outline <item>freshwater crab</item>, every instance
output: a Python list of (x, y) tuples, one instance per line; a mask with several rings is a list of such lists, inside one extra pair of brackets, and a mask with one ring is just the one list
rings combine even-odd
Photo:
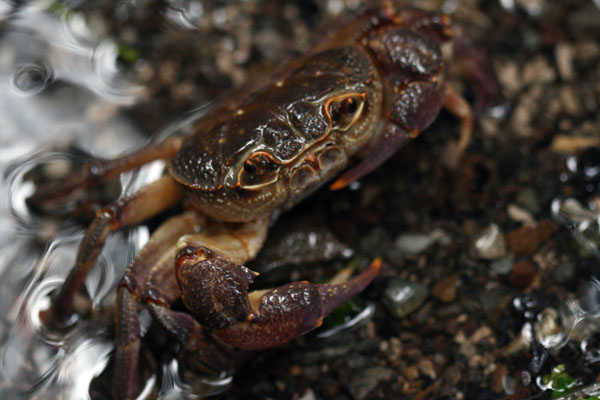
[[(362, 13), (304, 57), (285, 66), (255, 87), (245, 88), (216, 104), (211, 111), (195, 120), (191, 134), (173, 136), (160, 143), (150, 145), (130, 155), (111, 160), (90, 160), (82, 170), (38, 191), (28, 199), (30, 206), (45, 209), (56, 207), (77, 191), (100, 183), (119, 174), (158, 159), (168, 160), (167, 170), (161, 178), (138, 191), (100, 209), (83, 238), (74, 266), (43, 318), (48, 323), (64, 322), (72, 313), (73, 300), (98, 257), (109, 233), (123, 227), (138, 224), (181, 202), (185, 211), (160, 225), (126, 270), (116, 290), (116, 342), (113, 390), (116, 398), (134, 398), (139, 390), (138, 369), (141, 334), (137, 307), (141, 302), (193, 358), (194, 367), (204, 372), (225, 369), (235, 360), (237, 351), (265, 349), (283, 344), (319, 326), (324, 316), (365, 288), (377, 274), (381, 264), (377, 259), (364, 271), (352, 279), (326, 284), (295, 282), (274, 289), (247, 292), (257, 274), (242, 265), (256, 256), (265, 240), (269, 225), (284, 211), (339, 174), (354, 160), (360, 161), (331, 184), (331, 189), (339, 189), (373, 170), (432, 123), (442, 107), (461, 118), (461, 149), (467, 145), (472, 128), (473, 115), (467, 102), (445, 84), (445, 67), (440, 45), (453, 40), (454, 32), (448, 16), (414, 9), (397, 9), (387, 3)], [(487, 67), (480, 57), (464, 57), (465, 71), (482, 95), (489, 93)], [(180, 298), (188, 312), (170, 308)]]

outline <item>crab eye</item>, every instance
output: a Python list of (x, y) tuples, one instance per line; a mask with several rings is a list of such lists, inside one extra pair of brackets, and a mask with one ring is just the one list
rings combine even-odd
[(343, 103), (344, 112), (351, 115), (352, 114), (356, 111), (358, 107), (357, 102), (354, 98), (350, 97), (350, 98), (345, 99)]
[(351, 127), (358, 119), (364, 108), (364, 96), (357, 94), (340, 96), (339, 96), (329, 101), (327, 110), (332, 123), (332, 128), (344, 131)]
[(277, 175), (276, 166), (265, 154), (254, 154), (244, 161), (243, 167), (240, 171), (239, 176), (239, 183), (242, 188), (249, 189), (258, 189), (264, 186), (272, 183), (277, 180)]

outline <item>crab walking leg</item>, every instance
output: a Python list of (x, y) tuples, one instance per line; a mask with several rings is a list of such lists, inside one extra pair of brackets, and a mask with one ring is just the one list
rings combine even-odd
[(116, 335), (115, 364), (112, 383), (113, 385), (113, 396), (117, 399), (133, 399), (137, 395), (139, 386), (139, 356), (141, 332), (137, 312), (137, 302), (133, 293), (123, 287), (119, 287), (117, 291), (116, 306)]
[(191, 212), (186, 213), (170, 218), (154, 231), (151, 237), (126, 270), (124, 275), (119, 284), (117, 291), (115, 320), (116, 334), (115, 366), (114, 370), (113, 389), (115, 398), (134, 398), (138, 392), (138, 376), (139, 352), (141, 332), (137, 314), (138, 310), (137, 304), (143, 299), (145, 282), (155, 269), (160, 269), (162, 265), (169, 265), (172, 274), (175, 246), (180, 236), (198, 230), (201, 221), (198, 214)]
[(410, 131), (394, 123), (387, 123), (383, 129), (382, 134), (382, 138), (372, 151), (372, 153), (359, 164), (347, 171), (332, 184), (330, 186), (330, 190), (338, 190), (343, 188), (352, 182), (366, 175), (374, 170), (398, 151), (402, 147), (412, 139), (418, 135), (418, 130)]
[(180, 199), (181, 193), (170, 177), (165, 176), (134, 193), (129, 197), (117, 201), (111, 205), (100, 210), (88, 229), (80, 245), (75, 264), (71, 270), (52, 306), (52, 314), (47, 316), (59, 322), (65, 321), (71, 314), (73, 298), (83, 283), (89, 271), (96, 261), (103, 247), (108, 234), (124, 226), (136, 224), (149, 218), (170, 207)]
[(460, 119), (460, 137), (457, 148), (458, 148), (459, 152), (463, 152), (466, 148), (471, 140), (473, 128), (473, 114), (468, 102), (460, 95), (449, 86), (446, 86), (446, 89), (443, 106), (446, 110)]
[(34, 206), (43, 204), (54, 200), (64, 196), (81, 187), (98, 184), (129, 170), (139, 167), (149, 162), (161, 159), (169, 159), (173, 157), (181, 147), (182, 138), (174, 137), (157, 144), (149, 145), (133, 153), (110, 160), (95, 159), (86, 163), (83, 168), (62, 179), (57, 183), (53, 185), (35, 185), (44, 190), (37, 191), (27, 199), (28, 204)]

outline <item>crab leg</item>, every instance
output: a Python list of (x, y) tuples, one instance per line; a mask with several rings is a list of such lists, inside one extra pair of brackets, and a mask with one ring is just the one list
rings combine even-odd
[(181, 295), (173, 269), (177, 249), (187, 242), (203, 243), (217, 247), (239, 260), (253, 258), (265, 239), (268, 225), (268, 219), (248, 224), (242, 224), (231, 230), (219, 223), (214, 223), (204, 231), (196, 234), (200, 225), (208, 225), (208, 222), (194, 212), (190, 211), (168, 220), (157, 229), (126, 271), (118, 287), (116, 321), (117, 333), (113, 390), (116, 398), (133, 398), (138, 391), (138, 364), (141, 332), (137, 315), (137, 304), (142, 301), (147, 304), (154, 317), (183, 344), (185, 352), (192, 355), (196, 366), (208, 372), (220, 371), (231, 366), (235, 358), (231, 353), (231, 349), (224, 347), (205, 335), (201, 326), (188, 314), (171, 310), (170, 305)]
[(165, 265), (170, 266), (171, 276), (176, 243), (180, 236), (198, 230), (199, 218), (195, 213), (189, 212), (171, 218), (165, 222), (154, 232), (149, 240), (126, 270), (124, 275), (119, 284), (117, 291), (115, 320), (116, 330), (116, 343), (113, 387), (115, 398), (134, 398), (138, 391), (138, 362), (141, 332), (137, 313), (138, 309), (137, 305), (141, 300), (144, 294), (144, 283), (154, 270), (160, 270)]
[(51, 314), (46, 313), (45, 316), (55, 321), (61, 322), (66, 320), (71, 313), (73, 298), (83, 283), (89, 271), (96, 261), (103, 247), (108, 234), (124, 226), (136, 224), (157, 214), (177, 202), (181, 196), (179, 189), (169, 177), (165, 176), (126, 198), (117, 201), (111, 205), (100, 210), (88, 229), (80, 245), (75, 265), (71, 270), (52, 306)]
[(67, 195), (77, 189), (82, 187), (99, 184), (126, 171), (139, 167), (149, 162), (161, 159), (168, 159), (173, 157), (177, 152), (181, 146), (181, 138), (174, 137), (157, 144), (147, 146), (133, 153), (110, 160), (95, 159), (88, 161), (81, 170), (76, 171), (52, 185), (44, 184), (36, 185), (41, 191), (38, 190), (26, 200), (30, 206), (45, 209), (40, 205), (51, 203)]
[(459, 118), (461, 123), (460, 128), (460, 138), (458, 144), (459, 153), (465, 150), (471, 140), (473, 128), (473, 114), (468, 102), (449, 86), (446, 86), (446, 90), (444, 100), (443, 107), (452, 114)]

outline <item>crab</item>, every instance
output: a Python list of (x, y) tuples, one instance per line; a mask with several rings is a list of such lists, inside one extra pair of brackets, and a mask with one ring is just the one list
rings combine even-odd
[[(168, 166), (162, 177), (130, 195), (100, 208), (83, 237), (74, 266), (43, 317), (48, 325), (66, 321), (73, 312), (73, 300), (96, 261), (110, 232), (140, 223), (181, 203), (184, 211), (163, 221), (127, 268), (116, 290), (116, 341), (113, 392), (116, 398), (135, 398), (139, 391), (139, 356), (142, 337), (138, 315), (140, 306), (148, 308), (155, 319), (178, 341), (196, 369), (210, 372), (230, 367), (238, 352), (271, 348), (287, 342), (319, 326), (328, 313), (365, 289), (378, 273), (382, 263), (376, 258), (366, 270), (354, 277), (323, 284), (296, 281), (273, 289), (248, 291), (257, 274), (243, 265), (256, 257), (264, 242), (269, 228), (281, 212), (289, 209), (322, 185), (337, 177), (330, 187), (338, 190), (371, 172), (432, 123), (443, 107), (461, 120), (459, 150), (465, 149), (472, 131), (473, 113), (468, 103), (447, 85), (441, 45), (455, 40), (455, 31), (447, 15), (413, 9), (398, 9), (387, 3), (363, 12), (306, 55), (283, 67), (251, 87), (245, 87), (220, 101), (210, 111), (194, 120), (191, 132), (180, 133), (125, 156), (109, 160), (92, 159), (81, 169), (33, 194), (28, 204), (45, 210), (58, 206), (76, 193), (155, 160), (165, 160)], [(462, 54), (465, 73), (484, 100), (493, 90), (493, 78), (485, 61), (467, 46), (455, 46)], [(185, 306), (184, 312), (171, 307), (180, 298)]]

